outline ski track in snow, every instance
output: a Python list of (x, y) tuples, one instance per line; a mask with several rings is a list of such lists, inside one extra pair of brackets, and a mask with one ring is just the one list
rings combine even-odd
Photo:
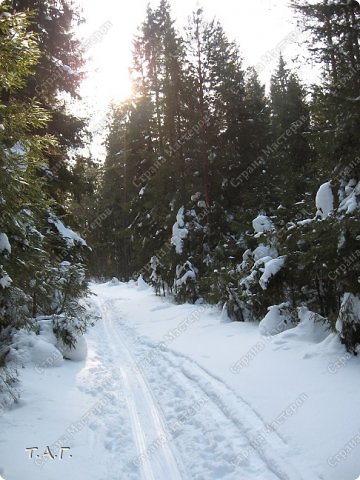
[[(121, 439), (116, 437), (122, 428), (116, 426), (119, 421), (110, 416), (107, 422), (109, 433), (113, 437), (107, 439), (107, 449), (116, 454), (117, 445), (123, 444), (122, 457), (113, 456), (109, 469), (109, 478), (123, 478), (147, 480), (247, 480), (255, 479), (268, 480), (320, 480), (319, 476), (305, 468), (294, 452), (275, 431), (267, 431), (263, 441), (255, 443), (258, 433), (266, 431), (267, 426), (261, 417), (242, 399), (233, 392), (224, 382), (213, 376), (190, 358), (166, 348), (161, 350), (147, 338), (137, 336), (137, 332), (125, 324), (121, 304), (125, 301), (134, 301), (126, 298), (107, 298), (95, 290), (98, 296), (94, 302), (101, 314), (101, 319), (91, 335), (96, 335), (98, 351), (98, 356), (104, 364), (99, 370), (100, 374), (110, 368), (113, 385), (112, 392), (116, 399), (116, 388), (121, 389), (121, 409), (126, 406), (131, 426), (123, 424), (122, 429), (132, 431), (133, 439), (127, 439), (123, 430)], [(143, 358), (151, 358), (150, 362), (142, 362)], [(115, 475), (110, 477), (110, 471), (119, 473)], [(119, 418), (125, 417), (123, 411)], [(124, 463), (125, 455), (129, 459)]]
[[(276, 431), (271, 429), (254, 408), (220, 378), (205, 369), (189, 355), (182, 354), (145, 336), (141, 326), (150, 312), (169, 309), (169, 316), (163, 315), (165, 322), (174, 315), (170, 303), (162, 304), (159, 299), (126, 285), (113, 289), (105, 285), (91, 285), (95, 295), (92, 301), (94, 313), (100, 314), (100, 320), (87, 332), (88, 356), (82, 365), (70, 362), (59, 369), (49, 369), (43, 378), (34, 371), (27, 372), (28, 391), (21, 409), (10, 411), (3, 417), (3, 431), (12, 431), (9, 446), (0, 437), (0, 446), (7, 446), (0, 454), (0, 473), (3, 466), (5, 480), (62, 480), (69, 477), (78, 480), (151, 480), (317, 480), (324, 479), (305, 466), (302, 453), (292, 446)], [(65, 437), (66, 443), (73, 453), (73, 459), (57, 463), (48, 460), (39, 468), (35, 460), (30, 461), (23, 454), (19, 460), (14, 460), (13, 450), (21, 450), (18, 444), (54, 445), (67, 431), (80, 424), (80, 420), (85, 419), (81, 427)], [(44, 412), (38, 413), (38, 404), (44, 406)], [(181, 313), (176, 320), (183, 321), (185, 313)]]
[[(163, 420), (160, 412), (155, 403), (151, 393), (141, 372), (131, 369), (131, 365), (133, 362), (131, 355), (114, 326), (112, 320), (104, 309), (99, 305), (106, 334), (113, 356), (114, 362), (118, 367), (120, 372), (133, 432), (136, 443), (138, 455), (147, 450), (147, 444), (166, 434)], [(140, 469), (143, 480), (153, 480), (164, 479), (181, 480), (182, 476), (179, 471), (179, 468), (169, 444), (167, 442), (158, 449), (151, 462), (145, 461), (140, 463)]]
[(108, 348), (113, 346), (107, 337), (103, 319), (97, 325), (96, 335), (93, 339), (93, 357), (91, 361), (91, 367), (83, 372), (79, 379), (78, 388), (86, 394), (99, 398), (110, 398), (111, 400), (101, 415), (96, 417), (89, 425), (90, 447), (91, 457), (98, 456), (98, 452), (105, 452), (105, 467), (106, 471), (101, 480), (117, 480), (124, 478), (131, 480), (139, 480), (139, 472), (131, 466), (123, 462), (119, 469), (119, 458), (123, 459), (129, 457), (135, 449), (128, 412), (129, 393), (126, 389), (121, 372), (121, 364), (117, 356)]

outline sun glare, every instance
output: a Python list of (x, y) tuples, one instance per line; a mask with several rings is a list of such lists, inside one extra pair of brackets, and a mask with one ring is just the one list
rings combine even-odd
[[(132, 40), (137, 28), (143, 22), (148, 0), (136, 0), (126, 6), (117, 0), (104, 0), (97, 2), (86, 0), (77, 0), (82, 6), (86, 23), (80, 27), (81, 33), (84, 38), (90, 38), (98, 33), (104, 25), (108, 25), (106, 33), (98, 36), (98, 40), (92, 45), (88, 52), (88, 77), (83, 86), (83, 90), (86, 94), (97, 98), (98, 103), (102, 102), (101, 98), (105, 98), (109, 101), (122, 101), (131, 94), (131, 83), (128, 71), (131, 61), (131, 54)], [(287, 21), (288, 11), (286, 7), (280, 5), (274, 0), (260, 0), (256, 4), (248, 3), (245, 9), (243, 4), (233, 0), (224, 0), (232, 14), (226, 15), (216, 0), (209, 0), (204, 4), (210, 16), (216, 15), (225, 25), (231, 37), (236, 38), (240, 41), (242, 52), (248, 64), (256, 64), (263, 54), (267, 52), (267, 45), (274, 47), (292, 28)], [(175, 17), (180, 24), (184, 24), (196, 4), (193, 0), (184, 0), (180, 1), (173, 0), (172, 4)], [(269, 38), (268, 44), (264, 46), (263, 37), (254, 31), (266, 31)], [(253, 30), (253, 23), (249, 19), (256, 20), (257, 29)], [(158, 0), (151, 0), (151, 5), (159, 4)], [(273, 28), (276, 19), (277, 25)]]
[[(79, 35), (89, 46), (86, 50), (87, 65), (86, 69), (87, 75), (81, 87), (81, 94), (94, 132), (99, 132), (106, 121), (111, 103), (120, 103), (131, 96), (132, 87), (129, 72), (132, 59), (132, 42), (138, 26), (144, 21), (147, 3), (156, 6), (161, 0), (135, 0), (126, 5), (118, 0), (104, 0), (100, 1), (77, 0), (82, 7), (86, 22), (79, 27)], [(215, 16), (224, 24), (231, 38), (238, 39), (246, 65), (259, 65), (265, 53), (268, 58), (270, 52), (274, 57), (271, 62), (267, 62), (267, 68), (259, 71), (260, 77), (265, 83), (270, 77), (270, 71), (276, 63), (279, 52), (277, 46), (284, 37), (293, 31), (293, 27), (288, 23), (288, 9), (274, 0), (260, 0), (256, 4), (239, 2), (235, 0), (222, 0), (229, 9), (219, 8), (218, 0), (207, 0), (204, 6), (209, 18)], [(197, 4), (194, 0), (171, 0), (174, 16), (179, 27), (186, 25), (189, 15)], [(265, 45), (263, 40), (265, 34), (268, 39)], [(257, 28), (252, 28), (255, 21)], [(259, 36), (259, 31), (264, 33)]]
[(113, 102), (120, 102), (128, 97), (131, 93), (131, 83), (129, 73), (129, 67), (131, 63), (131, 51), (132, 39), (141, 18), (140, 11), (143, 16), (143, 9), (135, 10), (136, 18), (133, 18), (135, 12), (129, 6), (124, 16), (124, 5), (120, 2), (109, 0), (103, 0), (99, 9), (99, 2), (91, 2), (83, 0), (79, 0), (82, 6), (85, 23), (79, 27), (79, 34), (88, 46), (86, 50), (87, 65), (86, 69), (87, 75), (82, 87), (82, 93), (99, 104)]
[(109, 32), (107, 38), (104, 38), (96, 44), (88, 55), (86, 71), (87, 73), (83, 88), (88, 94), (93, 95), (99, 99), (102, 97), (112, 101), (119, 101), (123, 100), (131, 94), (131, 82), (129, 72), (129, 67), (131, 60), (131, 53), (128, 45), (123, 42), (119, 42), (117, 36)]

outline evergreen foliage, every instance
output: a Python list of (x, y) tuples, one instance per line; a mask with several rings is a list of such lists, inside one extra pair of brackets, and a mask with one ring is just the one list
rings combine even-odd
[[(64, 223), (66, 210), (64, 200), (68, 196), (69, 188), (57, 165), (61, 164), (66, 171), (69, 160), (70, 149), (80, 145), (74, 135), (78, 129), (69, 123), (76, 119), (67, 115), (59, 99), (60, 93), (66, 92), (75, 95), (78, 82), (56, 75), (51, 67), (68, 52), (67, 61), (69, 61), (74, 44), (68, 30), (71, 23), (71, 9), (66, 2), (61, 2), (61, 7), (55, 2), (18, 2), (4, 1), (0, 6), (0, 225), (0, 359), (2, 366), (6, 366), (6, 357), (10, 350), (12, 336), (17, 329), (26, 328), (38, 332), (39, 327), (37, 321), (40, 316), (50, 316), (53, 320), (54, 333), (66, 343), (74, 347), (76, 340), (76, 332), (83, 332), (89, 319), (77, 300), (87, 292), (86, 267), (86, 242)], [(11, 393), (14, 377), (9, 370), (0, 374), (0, 389)], [(46, 32), (40, 25), (48, 21)], [(39, 94), (36, 87), (40, 84), (44, 86)], [(56, 47), (58, 56), (50, 49)]]
[(296, 0), (293, 6), (308, 33), (309, 49), (323, 70), (323, 84), (305, 87), (280, 54), (278, 67), (272, 75), (268, 96), (253, 67), (245, 70), (237, 45), (229, 40), (218, 21), (207, 21), (201, 8), (191, 15), (184, 33), (176, 32), (168, 2), (162, 0), (158, 8), (150, 8), (135, 40), (133, 69), (134, 95), (129, 101), (114, 109), (108, 139), (108, 152), (101, 181), (100, 210), (109, 209), (113, 213), (99, 229), (102, 252), (98, 255), (105, 267), (100, 273), (125, 279), (141, 274), (155, 286), (157, 293), (169, 292), (179, 301), (207, 301), (226, 306), (230, 317), (242, 321), (262, 319), (271, 305), (286, 305), (287, 314), (296, 322), (298, 306), (306, 306), (336, 329), (349, 350), (355, 351), (360, 341), (354, 313), (347, 318), (346, 312), (356, 308), (359, 292), (357, 251), (360, 236), (358, 221), (359, 189), (359, 12), (358, 3), (326, 0), (311, 2)]

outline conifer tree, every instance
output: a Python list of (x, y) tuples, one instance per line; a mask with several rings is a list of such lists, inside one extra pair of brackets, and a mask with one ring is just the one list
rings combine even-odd
[(272, 203), (274, 209), (281, 205), (291, 209), (291, 205), (303, 200), (308, 184), (305, 178), (310, 177), (309, 172), (311, 168), (311, 149), (307, 135), (309, 131), (310, 121), (310, 111), (305, 99), (305, 92), (296, 76), (287, 67), (281, 54), (278, 67), (271, 79), (270, 95), (271, 107), (271, 124), (273, 147), (269, 160), (271, 164), (269, 171), (271, 178), (271, 184), (273, 188)]
[[(328, 318), (333, 327), (337, 329), (343, 341), (349, 350), (354, 351), (360, 342), (360, 328), (354, 318), (354, 310), (359, 294), (358, 283), (355, 279), (358, 273), (358, 261), (351, 256), (359, 247), (357, 234), (359, 227), (358, 214), (358, 201), (351, 203), (357, 189), (359, 180), (359, 164), (356, 160), (360, 147), (358, 134), (359, 124), (358, 94), (359, 90), (359, 33), (358, 26), (360, 10), (357, 2), (332, 2), (325, 0), (311, 3), (303, 1), (293, 2), (295, 9), (299, 12), (310, 35), (309, 43), (315, 59), (322, 65), (323, 71), (324, 83), (315, 89), (315, 99), (313, 103), (314, 123), (314, 144), (318, 152), (317, 173), (318, 177), (323, 183), (317, 196), (319, 202), (324, 191), (328, 191), (328, 197), (332, 198), (330, 213), (318, 208), (317, 222), (310, 226), (302, 225), (287, 238), (287, 248), (294, 253), (290, 257), (293, 272), (297, 270), (308, 271), (307, 279), (308, 301), (311, 297), (317, 311)], [(303, 247), (299, 253), (298, 245)], [(299, 275), (295, 272), (294, 279)]]
[[(0, 227), (0, 364), (6, 364), (4, 359), (9, 351), (9, 344), (15, 329), (26, 327), (38, 331), (37, 319), (38, 315), (51, 315), (54, 331), (68, 345), (75, 346), (77, 331), (83, 331), (87, 322), (83, 309), (77, 299), (86, 292), (84, 252), (86, 244), (79, 236), (60, 221), (56, 214), (56, 204), (49, 194), (48, 179), (40, 173), (48, 170), (48, 153), (58, 148), (57, 139), (46, 131), (51, 119), (49, 111), (35, 98), (24, 96), (24, 91), (41, 56), (39, 35), (31, 31), (31, 13), (13, 12), (10, 2), (3, 2), (0, 7), (0, 81), (2, 87), (0, 105), (0, 184), (1, 204)], [(7, 378), (0, 374), (0, 382)]]
[[(60, 204), (64, 204), (67, 192), (76, 190), (78, 180), (71, 171), (70, 156), (73, 150), (83, 146), (85, 131), (85, 122), (70, 112), (65, 97), (75, 100), (79, 98), (78, 90), (80, 83), (83, 78), (82, 68), (84, 64), (80, 42), (76, 38), (72, 29), (82, 21), (79, 12), (72, 2), (65, 0), (11, 0), (9, 6), (13, 12), (21, 12), (30, 13), (29, 18), (28, 30), (35, 33), (38, 37), (41, 55), (37, 64), (22, 89), (16, 92), (16, 96), (20, 99), (34, 99), (47, 111), (51, 114), (45, 131), (54, 136), (58, 142), (58, 146), (48, 150), (47, 155), (49, 170), (44, 174), (49, 178), (48, 187), (51, 195), (58, 203), (59, 213), (64, 214), (64, 209), (60, 208)], [(34, 133), (43, 135), (44, 131), (35, 130)]]

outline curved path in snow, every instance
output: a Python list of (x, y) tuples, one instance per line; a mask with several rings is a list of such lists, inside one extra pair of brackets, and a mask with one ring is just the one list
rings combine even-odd
[[(301, 472), (291, 463), (288, 446), (278, 434), (269, 428), (253, 408), (231, 390), (228, 386), (205, 370), (190, 358), (166, 348), (160, 348), (145, 337), (139, 337), (131, 326), (131, 319), (125, 319), (120, 305), (135, 298), (106, 296), (106, 290), (93, 289), (97, 296), (94, 301), (99, 311), (101, 318), (91, 334), (98, 349), (97, 355), (105, 365), (97, 367), (103, 371), (111, 365), (113, 381), (111, 389), (115, 395), (117, 387), (123, 392), (133, 439), (133, 448), (126, 464), (128, 477), (141, 480), (306, 480), (320, 480), (315, 474), (301, 467)], [(123, 478), (124, 456), (112, 459), (111, 470), (119, 474), (113, 478)], [(123, 414), (107, 423), (116, 430), (116, 421), (124, 423)], [(121, 441), (114, 436), (113, 442)]]

